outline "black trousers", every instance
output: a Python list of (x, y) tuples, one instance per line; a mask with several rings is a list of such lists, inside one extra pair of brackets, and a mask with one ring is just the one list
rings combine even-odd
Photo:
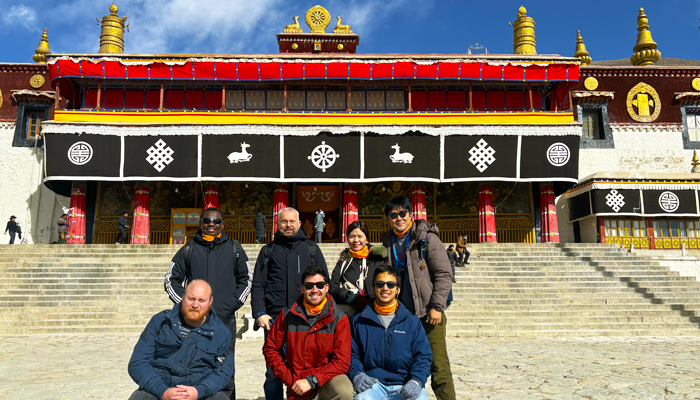
[(16, 232), (14, 231), (9, 231), (10, 239), (9, 244), (14, 244)]
[[(230, 353), (231, 354), (227, 356), (235, 357), (236, 328), (236, 319), (234, 314), (231, 319), (226, 325), (229, 330), (231, 334)], [(235, 361), (234, 364), (234, 370), (228, 385), (222, 391), (229, 399), (234, 400), (236, 399), (235, 380)]]
[(118, 228), (119, 232), (116, 242), (120, 244), (124, 244), (127, 238), (126, 231), (126, 230), (122, 228)]

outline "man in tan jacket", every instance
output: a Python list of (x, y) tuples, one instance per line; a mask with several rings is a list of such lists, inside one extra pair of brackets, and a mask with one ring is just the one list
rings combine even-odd
[(404, 196), (397, 196), (390, 199), (385, 206), (385, 214), (391, 229), (381, 235), (382, 244), (389, 249), (391, 265), (397, 269), (403, 283), (398, 299), (408, 310), (420, 319), (427, 335), (433, 355), (431, 386), (436, 397), (441, 400), (454, 400), (456, 396), (446, 344), (446, 317), (444, 313), (448, 296), (451, 290), (453, 274), (444, 246), (438, 235), (438, 228), (425, 220), (413, 220), (411, 213), (412, 207), (410, 200)]
[(468, 265), (468, 261), (470, 254), (466, 246), (468, 238), (466, 231), (458, 238), (456, 250), (458, 254), (457, 260), (457, 264), (461, 266)]

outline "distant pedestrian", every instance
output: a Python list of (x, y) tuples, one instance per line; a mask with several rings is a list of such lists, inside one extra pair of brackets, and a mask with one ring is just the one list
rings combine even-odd
[(266, 237), (267, 221), (266, 217), (263, 215), (262, 210), (258, 210), (257, 214), (254, 218), (255, 237), (256, 243), (260, 244), (264, 241)]
[(9, 244), (14, 244), (16, 232), (17, 232), (18, 226), (16, 221), (16, 216), (12, 215), (6, 226), (5, 235), (9, 232), (10, 236), (10, 239)]
[(116, 244), (123, 244), (125, 243), (127, 238), (126, 231), (128, 227), (127, 217), (129, 213), (125, 211), (119, 218), (118, 222), (118, 226), (119, 234), (117, 238)]
[(467, 249), (468, 236), (466, 232), (458, 238), (456, 250), (458, 254), (457, 259), (457, 265), (464, 266), (469, 264), (468, 260), (470, 256), (470, 252)]
[(64, 213), (59, 218), (57, 221), (58, 229), (57, 227), (58, 237), (58, 244), (67, 244), (66, 238), (68, 231), (69, 226), (68, 223), (68, 215)]
[(452, 245), (449, 245), (447, 250), (447, 255), (451, 265), (452, 269), (453, 277), (452, 279), (453, 283), (456, 283), (456, 278), (455, 280), (456, 274), (455, 267), (458, 263), (457, 258), (457, 254), (455, 250), (454, 245), (450, 244)]
[(316, 212), (315, 223), (315, 230), (316, 234), (315, 241), (317, 243), (322, 243), (322, 236), (325, 225), (323, 218), (325, 218), (325, 213), (320, 209), (319, 208)]

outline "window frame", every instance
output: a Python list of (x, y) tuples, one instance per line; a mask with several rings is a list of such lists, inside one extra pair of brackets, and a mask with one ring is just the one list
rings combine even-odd
[[(683, 147), (685, 149), (700, 149), (700, 140), (696, 141), (691, 141), (689, 132), (688, 123), (687, 119), (689, 114), (694, 115), (700, 117), (700, 106), (694, 105), (685, 105), (681, 107), (683, 129), (682, 133)], [(700, 127), (697, 128), (700, 132)]]
[(38, 115), (41, 122), (49, 119), (50, 108), (54, 104), (51, 102), (47, 102), (29, 101), (21, 99), (18, 102), (18, 108), (15, 126), (15, 133), (13, 138), (12, 147), (28, 147), (43, 146), (43, 140), (39, 130), (39, 139), (31, 139), (27, 137), (29, 132), (31, 115)]
[[(587, 102), (580, 102), (576, 105), (577, 111), (577, 121), (582, 124), (580, 148), (588, 148), (611, 149), (615, 149), (613, 133), (610, 127), (607, 102)], [(600, 119), (599, 123), (601, 131), (602, 138), (586, 138), (583, 128), (584, 116), (584, 112), (588, 110), (593, 110), (599, 112)]]

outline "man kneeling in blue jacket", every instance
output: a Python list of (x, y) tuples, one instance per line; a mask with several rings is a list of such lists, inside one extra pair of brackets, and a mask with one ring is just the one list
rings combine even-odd
[(152, 317), (136, 345), (128, 366), (128, 371), (133, 380), (139, 385), (139, 389), (131, 395), (130, 400), (194, 400), (199, 399), (228, 400), (228, 396), (221, 391), (228, 383), (234, 371), (234, 356), (228, 353), (231, 340), (231, 333), (225, 324), (219, 319), (211, 308), (213, 300), (211, 287), (206, 281), (197, 279), (190, 282), (187, 286), (181, 302), (175, 305), (172, 310), (165, 310)]
[(424, 387), (428, 378), (432, 361), (432, 354), (430, 345), (420, 320), (403, 306), (397, 299), (400, 288), (400, 278), (398, 272), (391, 265), (381, 265), (375, 268), (373, 279), (373, 290), (376, 298), (373, 304), (351, 319), (351, 330), (352, 342), (351, 365), (348, 374), (357, 393), (355, 400), (382, 400), (386, 399), (427, 400), (427, 393)]

